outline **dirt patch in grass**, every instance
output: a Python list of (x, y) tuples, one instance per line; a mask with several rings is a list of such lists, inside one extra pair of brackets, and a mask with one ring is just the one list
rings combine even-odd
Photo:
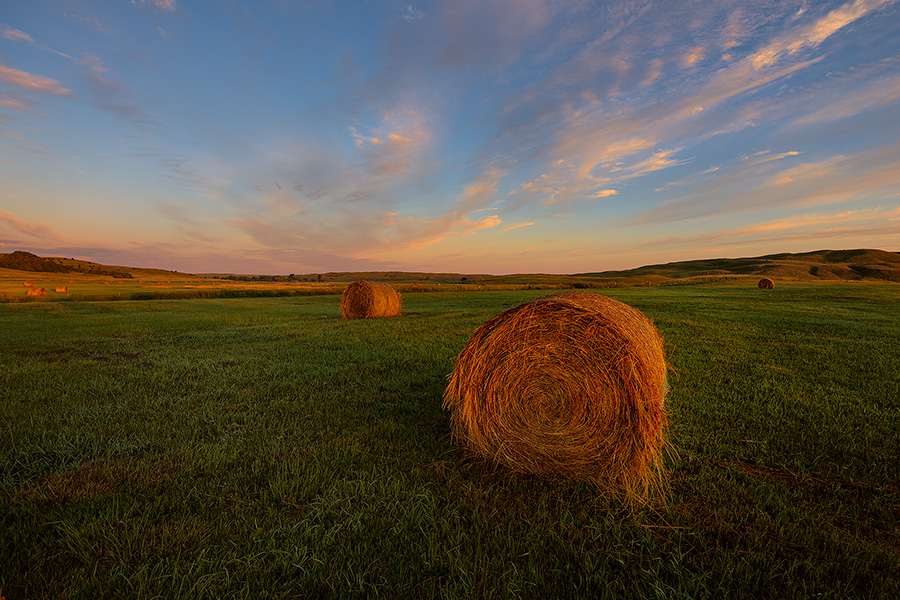
[(167, 456), (146, 460), (140, 460), (135, 457), (121, 457), (87, 463), (71, 470), (53, 474), (43, 478), (33, 486), (23, 489), (20, 494), (21, 499), (60, 503), (102, 497), (122, 492), (133, 494), (135, 490), (155, 489), (167, 483), (181, 468), (182, 461), (178, 457)]

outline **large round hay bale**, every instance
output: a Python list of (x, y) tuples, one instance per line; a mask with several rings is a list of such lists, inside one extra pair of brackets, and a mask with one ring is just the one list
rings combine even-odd
[(340, 304), (342, 318), (357, 318), (394, 317), (400, 315), (402, 300), (400, 296), (392, 286), (383, 283), (360, 280), (348, 285), (343, 292)]
[(27, 291), (27, 296), (46, 296), (48, 291), (44, 288), (33, 287)]
[(667, 445), (667, 416), (664, 406), (667, 367), (661, 338), (652, 323), (640, 311), (612, 298), (588, 292), (564, 292), (545, 296), (506, 310), (478, 328), (457, 359), (444, 399), (444, 407), (450, 410), (453, 435), (477, 453), (517, 471), (552, 477), (594, 481), (607, 494), (643, 500), (664, 488), (662, 454)]
[(758, 289), (774, 289), (775, 285), (773, 280), (769, 278), (761, 278), (758, 283)]

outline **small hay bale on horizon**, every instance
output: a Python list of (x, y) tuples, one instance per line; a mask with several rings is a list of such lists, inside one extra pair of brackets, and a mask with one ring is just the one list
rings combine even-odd
[(46, 296), (48, 291), (44, 288), (33, 287), (27, 291), (27, 296)]
[(761, 278), (757, 284), (759, 289), (774, 289), (775, 285), (773, 280), (769, 278)]
[(537, 298), (504, 311), (478, 328), (458, 357), (444, 396), (444, 408), (450, 410), (453, 436), (476, 453), (513, 470), (552, 478), (592, 481), (606, 495), (645, 502), (658, 495), (663, 497), (666, 487), (661, 455), (668, 449), (668, 418), (664, 407), (667, 367), (661, 338), (650, 320), (636, 309), (611, 298), (590, 292), (563, 292)]
[(358, 318), (393, 317), (400, 316), (401, 311), (402, 299), (398, 292), (390, 285), (378, 282), (359, 280), (351, 283), (344, 289), (340, 302), (341, 318), (353, 319)]

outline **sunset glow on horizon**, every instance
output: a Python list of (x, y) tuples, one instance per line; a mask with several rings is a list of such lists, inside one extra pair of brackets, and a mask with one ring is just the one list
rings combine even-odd
[(357, 0), (336, 2), (140, 0), (84, 1), (5, 2), (0, 21), (0, 253), (20, 250), (112, 264), (203, 273), (297, 274), (333, 271), (408, 271), (474, 273), (585, 273), (685, 260), (848, 248), (900, 249), (900, 0), (793, 1), (599, 2), (529, 0), (402, 2)]

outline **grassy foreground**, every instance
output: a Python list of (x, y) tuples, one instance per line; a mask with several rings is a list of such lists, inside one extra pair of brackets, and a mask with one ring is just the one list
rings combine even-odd
[(449, 436), (449, 417), (440, 407), (453, 360), (477, 326), (509, 306), (547, 292), (533, 291), (407, 294), (402, 319), (339, 320), (338, 296), (0, 304), (0, 596), (7, 598), (290, 598), (301, 597), (584, 598), (899, 597), (900, 589), (900, 285), (867, 283), (779, 284), (772, 292), (734, 285), (610, 289), (602, 292), (641, 309), (661, 330), (671, 368), (668, 406), (675, 452), (667, 464), (672, 490), (667, 506), (634, 510), (598, 496), (589, 485), (547, 481), (494, 468), (464, 453)]

